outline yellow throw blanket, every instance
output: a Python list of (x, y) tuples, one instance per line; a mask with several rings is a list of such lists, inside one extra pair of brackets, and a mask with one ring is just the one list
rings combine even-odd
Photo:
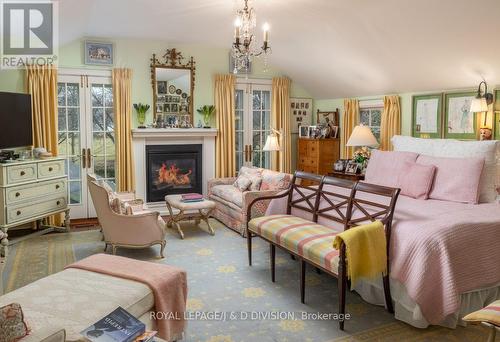
[(351, 228), (337, 235), (334, 240), (333, 245), (334, 248), (340, 250), (342, 242), (346, 245), (347, 274), (351, 281), (351, 290), (361, 277), (372, 279), (381, 273), (386, 274), (387, 257), (386, 250), (386, 241), (383, 223), (379, 221), (375, 222)]

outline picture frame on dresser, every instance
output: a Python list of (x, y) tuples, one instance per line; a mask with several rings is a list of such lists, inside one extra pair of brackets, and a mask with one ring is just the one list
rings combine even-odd
[(444, 138), (447, 139), (476, 140), (478, 128), (477, 121), (477, 114), (470, 111), (470, 107), (472, 100), (476, 97), (476, 92), (472, 91), (467, 92), (445, 93), (444, 98), (445, 104), (444, 119), (445, 125), (444, 134)]
[(412, 98), (412, 136), (419, 138), (443, 138), (443, 93), (436, 93), (434, 94), (430, 94), (414, 95)]

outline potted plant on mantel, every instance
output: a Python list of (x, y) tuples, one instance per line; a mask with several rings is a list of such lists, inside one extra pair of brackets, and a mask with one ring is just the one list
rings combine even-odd
[(215, 111), (215, 106), (211, 105), (205, 105), (196, 110), (199, 114), (203, 115), (204, 127), (202, 128), (211, 128), (210, 125), (211, 118), (213, 114)]
[(133, 105), (137, 113), (137, 119), (139, 124), (138, 128), (146, 128), (145, 124), (144, 126), (146, 116), (146, 112), (150, 109), (150, 105), (146, 104), (139, 103)]

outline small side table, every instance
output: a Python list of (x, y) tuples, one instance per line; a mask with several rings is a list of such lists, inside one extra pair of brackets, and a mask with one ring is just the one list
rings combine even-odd
[(338, 178), (345, 179), (353, 181), (358, 181), (366, 179), (364, 174), (354, 174), (336, 171), (333, 171), (328, 173), (328, 176)]
[[(215, 202), (205, 199), (203, 201), (195, 202), (182, 202), (182, 195), (167, 195), (165, 198), (167, 208), (170, 214), (167, 221), (167, 226), (170, 227), (175, 226), (181, 238), (184, 239), (184, 234), (180, 226), (179, 221), (194, 219), (198, 225), (201, 219), (206, 222), (210, 235), (216, 235), (208, 219), (215, 208)], [(173, 208), (177, 209), (180, 211), (174, 215)]]

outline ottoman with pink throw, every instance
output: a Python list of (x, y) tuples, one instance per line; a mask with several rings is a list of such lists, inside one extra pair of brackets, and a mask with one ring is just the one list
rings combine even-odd
[[(145, 323), (148, 330), (157, 330), (161, 339), (168, 341), (182, 340), (185, 327), (184, 315), (187, 296), (187, 285), (186, 272), (181, 269), (163, 264), (147, 262), (112, 255), (96, 254), (71, 265), (64, 270), (41, 279), (0, 297), (0, 307), (13, 303), (20, 303), (26, 322), (31, 330), (30, 334), (20, 341), (83, 341), (83, 337), (78, 333), (120, 306)], [(179, 317), (179, 320), (153, 320), (155, 312), (164, 312), (171, 315), (164, 318)]]

